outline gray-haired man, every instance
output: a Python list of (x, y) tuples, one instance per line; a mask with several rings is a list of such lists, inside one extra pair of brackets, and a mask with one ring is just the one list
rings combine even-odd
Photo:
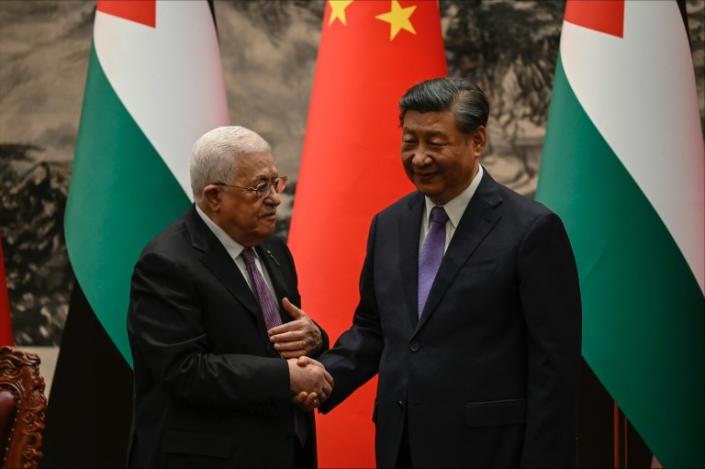
[[(268, 143), (254, 132), (242, 127), (220, 127), (205, 134), (194, 145), (190, 171), (195, 202), (183, 216), (146, 246), (134, 270), (127, 327), (134, 361), (135, 407), (129, 466), (230, 467), (311, 467), (316, 465), (314, 421), (311, 415), (294, 404), (293, 395), (312, 396), (323, 399), (331, 393), (332, 380), (319, 364), (297, 365), (294, 358), (304, 355), (315, 356), (327, 347), (327, 335), (296, 306), (300, 304), (296, 272), (291, 254), (284, 243), (273, 236), (280, 193), (287, 179), (279, 176)], [(309, 407), (318, 403), (307, 400), (300, 405)]]

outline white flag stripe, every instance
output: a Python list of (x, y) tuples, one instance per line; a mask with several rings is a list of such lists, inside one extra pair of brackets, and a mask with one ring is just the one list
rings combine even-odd
[(703, 182), (705, 152), (700, 124), (692, 60), (687, 36), (677, 4), (671, 1), (625, 1), (624, 38), (619, 38), (564, 22), (561, 40), (561, 59), (570, 84), (580, 103), (597, 128), (658, 213), (683, 254), (701, 289), (705, 292), (705, 197)]
[(205, 1), (158, 1), (156, 8), (156, 29), (138, 23), (97, 11), (94, 30), (94, 42), (99, 62), (112, 86), (132, 117), (161, 156), (187, 195), (192, 198), (188, 166), (192, 144), (205, 132), (215, 127), (228, 124), (229, 120), (222, 69), (214, 24), (208, 5)]

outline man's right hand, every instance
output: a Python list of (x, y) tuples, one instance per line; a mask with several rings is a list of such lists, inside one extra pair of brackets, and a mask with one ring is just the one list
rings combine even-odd
[(307, 357), (301, 357), (298, 359), (291, 359), (287, 360), (289, 369), (291, 390), (297, 395), (293, 401), (304, 407), (309, 409), (313, 407), (317, 407), (319, 403), (326, 399), (331, 393), (334, 382), (332, 376), (328, 373), (320, 362)]

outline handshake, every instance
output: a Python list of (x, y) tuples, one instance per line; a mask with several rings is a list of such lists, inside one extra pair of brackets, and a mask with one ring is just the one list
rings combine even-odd
[(274, 347), (288, 363), (291, 389), (294, 393), (293, 402), (306, 410), (310, 411), (317, 407), (330, 396), (334, 382), (334, 380), (321, 363), (307, 356), (320, 352), (322, 345), (322, 338), (320, 330), (304, 311), (294, 305), (285, 297), (282, 301), (283, 310), (290, 316), (292, 320), (269, 330), (268, 334)]
[(306, 410), (311, 411), (318, 406), (330, 396), (334, 383), (332, 376), (326, 371), (324, 366), (319, 362), (306, 356), (301, 356), (298, 358), (287, 359), (290, 378), (290, 386), (295, 395), (292, 400), (296, 404)]

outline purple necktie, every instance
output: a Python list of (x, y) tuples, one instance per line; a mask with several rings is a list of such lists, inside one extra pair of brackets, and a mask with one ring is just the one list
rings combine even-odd
[(446, 237), (445, 227), (448, 217), (443, 207), (436, 206), (432, 209), (430, 214), (431, 226), (423, 245), (419, 259), (418, 290), (418, 315), (421, 316), (431, 288), (443, 257)]
[(255, 254), (251, 248), (247, 248), (242, 251), (241, 255), (245, 263), (248, 274), (253, 288), (261, 308), (265, 324), (268, 330), (274, 327), (282, 324), (280, 313), (276, 301), (266, 283), (255, 263)]

